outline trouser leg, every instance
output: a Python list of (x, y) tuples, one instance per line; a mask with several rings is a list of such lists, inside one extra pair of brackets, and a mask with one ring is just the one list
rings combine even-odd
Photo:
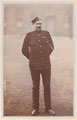
[(37, 109), (38, 111), (39, 107), (39, 91), (40, 77), (40, 71), (38, 70), (30, 69), (31, 73), (32, 80), (33, 86), (32, 91), (33, 105), (33, 109)]
[(51, 69), (50, 68), (48, 69), (42, 70), (42, 76), (44, 89), (44, 94), (45, 106), (46, 111), (47, 110), (51, 109), (51, 96), (50, 85), (51, 73)]

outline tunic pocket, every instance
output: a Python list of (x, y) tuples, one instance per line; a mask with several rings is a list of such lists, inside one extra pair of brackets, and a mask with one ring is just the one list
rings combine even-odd
[(42, 41), (43, 43), (47, 43), (48, 45), (49, 41), (46, 37), (42, 37)]

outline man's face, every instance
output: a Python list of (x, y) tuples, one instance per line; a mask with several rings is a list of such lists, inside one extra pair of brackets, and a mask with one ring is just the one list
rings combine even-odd
[(41, 30), (42, 25), (42, 21), (41, 20), (37, 21), (34, 25), (36, 30)]

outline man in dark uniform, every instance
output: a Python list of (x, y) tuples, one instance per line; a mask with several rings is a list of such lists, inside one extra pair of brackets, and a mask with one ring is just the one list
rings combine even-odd
[(33, 89), (32, 93), (33, 97), (33, 108), (32, 115), (34, 115), (38, 114), (39, 110), (39, 91), (40, 77), (40, 73), (42, 76), (43, 84), (44, 88), (44, 92), (45, 108), (45, 112), (46, 112), (52, 115), (55, 115), (55, 113), (51, 108), (51, 101), (50, 84), (51, 70), (50, 55), (52, 52), (54, 48), (54, 47), (51, 36), (50, 36), (49, 32), (45, 31), (41, 29), (42, 25), (42, 20), (37, 17), (36, 17), (30, 22), (32, 22), (35, 28), (35, 30), (27, 34), (24, 40), (23, 46), (22, 47), (22, 51), (23, 55), (29, 59), (29, 63), (30, 69), (33, 85)]

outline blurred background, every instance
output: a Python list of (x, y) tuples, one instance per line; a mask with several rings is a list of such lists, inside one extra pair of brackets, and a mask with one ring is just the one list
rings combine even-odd
[(71, 4), (52, 4), (54, 5), (46, 4), (41, 5), (37, 4), (26, 4), (28, 5), (22, 4), (16, 4), (12, 5), (14, 4), (8, 5), (8, 4), (4, 6), (5, 11), (4, 14), (5, 16), (4, 17), (5, 21), (4, 25), (5, 29), (5, 36), (6, 34), (15, 35), (22, 35), (31, 30), (32, 30), (31, 26), (31, 24), (32, 26), (31, 21), (35, 16), (39, 16), (43, 21), (43, 28), (47, 30), (47, 29), (53, 34), (51, 35), (58, 36), (67, 36), (72, 37), (73, 35), (73, 5)]
[[(30, 32), (34, 30), (34, 28), (31, 22), (32, 19), (37, 16), (41, 18), (43, 22), (43, 29), (49, 31), (52, 37), (55, 48), (51, 56), (50, 55), (51, 61), (51, 67), (52, 71), (51, 82), (51, 99), (52, 107), (56, 112), (57, 116), (72, 116), (73, 114), (73, 5), (71, 4), (4, 4), (4, 115), (7, 116), (27, 116), (31, 115), (32, 107), (32, 82), (29, 69), (28, 60), (22, 55), (21, 50), (24, 39), (26, 33)], [(40, 116), (42, 115), (47, 116), (44, 112), (44, 99), (43, 94), (44, 96), (43, 89), (42, 81), (41, 79), (40, 90)]]

